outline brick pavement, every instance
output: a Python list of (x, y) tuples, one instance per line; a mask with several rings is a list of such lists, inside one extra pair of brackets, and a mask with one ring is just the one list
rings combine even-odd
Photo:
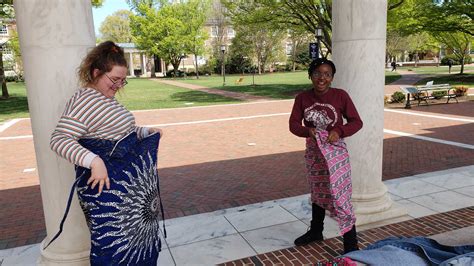
[[(459, 229), (474, 225), (474, 207), (470, 207), (443, 213), (437, 214), (393, 224), (367, 230), (358, 233), (361, 249), (379, 240), (395, 236), (402, 237), (425, 236), (429, 236)], [(342, 237), (337, 237), (300, 247), (294, 247), (271, 252), (220, 264), (226, 266), (246, 265), (249, 266), (274, 265), (314, 265), (318, 262), (331, 260), (342, 254)]]
[[(138, 123), (147, 125), (168, 124), (163, 127), (165, 135), (160, 147), (159, 164), (164, 204), (169, 218), (183, 216), (307, 193), (303, 162), (304, 141), (291, 135), (287, 128), (288, 114), (292, 104), (291, 100), (232, 105), (159, 110), (135, 112)], [(44, 237), (44, 222), (37, 171), (23, 172), (26, 168), (36, 168), (32, 138), (11, 140), (0, 140), (0, 229), (0, 249), (14, 247), (36, 242)], [(415, 174), (474, 164), (474, 151), (463, 148), (392, 135), (384, 134), (383, 180)], [(472, 144), (473, 123), (465, 123), (385, 112), (385, 128), (465, 143)], [(427, 114), (440, 114), (447, 117), (473, 118), (474, 101), (456, 104), (415, 107), (409, 111)], [(29, 120), (23, 120), (1, 133), (0, 137), (30, 135)], [(194, 124), (177, 124), (173, 123), (226, 118), (231, 119), (244, 116), (250, 119), (222, 121)], [(268, 117), (250, 117), (266, 114), (276, 114)]]

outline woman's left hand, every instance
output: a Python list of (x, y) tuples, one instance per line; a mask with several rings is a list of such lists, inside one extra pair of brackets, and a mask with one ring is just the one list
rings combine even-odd
[(160, 134), (160, 138), (164, 137), (163, 136), (163, 131), (159, 128), (150, 128), (150, 130), (149, 134), (158, 133)]
[(333, 143), (339, 140), (340, 138), (339, 134), (335, 131), (334, 130), (330, 131), (330, 132), (328, 136), (328, 142)]

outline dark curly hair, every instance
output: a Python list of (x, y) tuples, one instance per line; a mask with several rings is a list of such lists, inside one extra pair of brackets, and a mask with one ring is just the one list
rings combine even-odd
[(336, 72), (336, 68), (335, 65), (331, 60), (324, 58), (316, 58), (318, 59), (313, 60), (310, 65), (308, 70), (308, 74), (310, 78), (311, 76), (316, 69), (320, 66), (324, 64), (326, 64), (330, 66), (332, 70), (333, 77)]
[[(118, 46), (112, 41), (106, 41), (101, 43), (95, 47), (90, 51), (88, 53), (81, 63), (80, 67), (78, 69), (78, 73), (79, 81), (82, 86), (86, 86), (93, 83), (101, 76), (105, 73), (110, 71), (115, 66), (122, 66), (127, 67), (127, 62), (124, 56), (124, 52), (122, 48)], [(99, 69), (99, 75), (94, 78), (93, 75), (94, 69)]]

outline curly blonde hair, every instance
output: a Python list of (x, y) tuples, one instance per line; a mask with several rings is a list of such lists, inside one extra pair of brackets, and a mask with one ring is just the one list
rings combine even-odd
[[(81, 86), (86, 86), (95, 83), (99, 77), (105, 73), (110, 71), (115, 66), (122, 66), (127, 67), (127, 62), (124, 56), (124, 52), (122, 48), (118, 46), (112, 41), (107, 41), (102, 43), (101, 43), (92, 49), (86, 56), (81, 63), (78, 69), (78, 73), (79, 81)], [(94, 77), (93, 73), (95, 69), (99, 69), (99, 75)]]

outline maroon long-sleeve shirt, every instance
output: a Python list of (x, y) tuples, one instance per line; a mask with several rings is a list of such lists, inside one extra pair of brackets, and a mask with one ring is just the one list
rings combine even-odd
[[(338, 133), (341, 138), (347, 137), (353, 135), (362, 128), (363, 123), (348, 93), (341, 89), (334, 88), (330, 88), (325, 94), (316, 96), (312, 89), (301, 93), (296, 96), (289, 122), (290, 131), (295, 135), (301, 137), (310, 137), (309, 128), (315, 128), (319, 130), (325, 130), (329, 131), (334, 130)], [(346, 119), (347, 123), (343, 124), (343, 117)]]

